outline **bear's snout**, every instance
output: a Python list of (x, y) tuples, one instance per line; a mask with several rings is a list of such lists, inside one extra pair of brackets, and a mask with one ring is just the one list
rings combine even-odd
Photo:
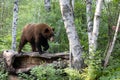
[(50, 37), (50, 39), (49, 40), (53, 42), (54, 41), (54, 37)]

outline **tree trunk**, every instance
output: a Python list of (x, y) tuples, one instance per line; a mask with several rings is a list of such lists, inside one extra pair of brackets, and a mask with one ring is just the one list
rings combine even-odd
[(68, 67), (69, 54), (65, 52), (66, 53), (54, 53), (56, 54), (45, 53), (40, 55), (38, 52), (31, 52), (27, 53), (29, 52), (23, 54), (23, 55), (18, 54), (16, 51), (10, 50), (7, 50), (3, 51), (3, 57), (5, 65), (6, 72), (7, 71), (10, 73), (15, 73), (15, 74), (19, 73), (26, 72), (28, 73), (33, 67), (42, 65), (47, 66), (47, 64), (53, 64), (55, 68), (64, 68)]
[(103, 0), (98, 0), (97, 3), (95, 12), (94, 17), (93, 31), (92, 34), (92, 41), (90, 43), (90, 50), (89, 48), (90, 53), (89, 51), (90, 55), (89, 54), (90, 61), (88, 67), (88, 78), (87, 76), (88, 79), (86, 80), (95, 80), (95, 79), (98, 75), (97, 74), (93, 74), (97, 72), (99, 67), (100, 67), (100, 63), (99, 65), (98, 62), (100, 60), (94, 59), (96, 58), (95, 53), (96, 55), (97, 43), (97, 42), (99, 31), (100, 18), (102, 6)]
[(120, 15), (119, 13), (118, 21), (116, 29), (113, 40), (111, 46), (110, 46), (108, 51), (107, 54), (106, 58), (105, 59), (104, 67), (106, 67), (108, 63), (109, 58), (112, 52), (116, 39), (119, 27), (120, 23)]
[(74, 11), (74, 5), (75, 1), (73, 0), (71, 0), (71, 3), (73, 11)]
[(92, 35), (92, 44), (91, 42), (92, 46), (92, 50), (91, 48), (92, 52), (95, 51), (96, 51), (97, 46), (97, 42), (99, 31), (100, 18), (102, 6), (103, 0), (98, 0), (95, 13), (94, 18), (93, 30)]
[(71, 9), (73, 13), (73, 19), (75, 17), (74, 12), (74, 7), (75, 1), (74, 0), (70, 0)]
[(16, 30), (18, 17), (18, 0), (15, 0), (14, 3), (13, 13), (13, 17), (12, 30), (12, 50), (15, 50), (16, 48)]
[(73, 13), (70, 3), (71, 0), (66, 0), (68, 1), (64, 0), (60, 0), (60, 6), (62, 15), (64, 22), (65, 27), (69, 42), (70, 50), (70, 54), (72, 54), (73, 58), (73, 64), (72, 62), (73, 68), (78, 69), (80, 69), (82, 66), (82, 55), (81, 57), (82, 53), (82, 50), (79, 40), (75, 27), (73, 16)]
[(93, 28), (92, 15), (91, 16), (92, 12), (92, 0), (86, 0), (86, 11), (87, 23), (87, 27), (88, 35), (89, 49), (89, 53), (90, 51), (91, 47), (90, 49), (91, 45), (92, 44), (90, 44), (92, 40), (92, 34)]
[(51, 8), (50, 0), (44, 0), (44, 5), (47, 12), (50, 12)]

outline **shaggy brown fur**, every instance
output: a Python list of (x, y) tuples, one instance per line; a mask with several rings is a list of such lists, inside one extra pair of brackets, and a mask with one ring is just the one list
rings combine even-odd
[[(22, 49), (27, 42), (29, 42), (32, 48), (32, 50), (33, 52), (38, 51), (40, 54), (43, 53), (43, 50), (45, 51), (49, 48), (48, 40), (49, 40), (53, 41), (54, 35), (54, 29), (50, 27), (46, 24), (27, 24), (23, 29), (23, 31), (21, 36), (20, 45), (19, 43), (18, 53), (20, 53)], [(42, 51), (42, 45), (44, 47), (43, 49)]]

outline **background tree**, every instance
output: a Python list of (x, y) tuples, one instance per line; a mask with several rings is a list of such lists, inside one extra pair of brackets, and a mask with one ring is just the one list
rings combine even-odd
[(20, 0), (15, 0), (14, 4), (13, 13), (13, 17), (12, 30), (12, 49), (15, 50), (16, 50), (16, 30), (17, 26), (18, 14), (18, 1)]
[(86, 0), (86, 12), (87, 24), (88, 38), (89, 48), (89, 53), (91, 48), (92, 49), (91, 47), (92, 35), (93, 28), (92, 15), (92, 0)]
[(69, 51), (70, 49), (70, 54), (72, 54), (73, 58), (73, 67), (76, 69), (80, 69), (82, 66), (82, 50), (79, 40), (75, 27), (73, 16), (73, 12), (71, 8), (73, 6), (70, 5), (71, 1), (70, 3), (71, 0), (66, 0), (68, 1), (62, 0), (60, 0), (60, 6), (62, 15), (64, 22), (65, 27), (69, 42), (69, 48), (70, 46)]
[[(107, 0), (104, 0), (104, 5), (105, 6), (104, 9), (105, 11), (103, 12), (103, 15), (102, 15), (104, 18), (102, 18), (104, 22), (105, 21), (105, 23), (109, 23), (107, 24), (107, 28), (108, 28), (107, 35), (108, 35), (108, 41), (107, 41), (107, 45), (106, 48), (104, 48), (105, 49), (105, 52), (104, 52), (104, 58), (108, 51), (108, 50), (111, 45), (112, 42), (112, 38), (113, 38), (114, 31), (112, 30), (112, 26), (118, 24), (116, 23), (118, 18), (119, 12), (120, 11), (120, 7), (119, 6), (120, 1), (117, 0), (112, 0), (112, 1), (110, 1), (109, 0), (107, 1)], [(104, 16), (105, 13), (107, 16)], [(107, 19), (105, 20), (105, 19)], [(113, 17), (114, 16), (114, 17)], [(107, 21), (106, 21), (107, 20)], [(103, 24), (104, 24), (104, 23)]]
[(46, 11), (48, 11), (48, 13), (51, 9), (51, 5), (50, 0), (44, 0), (44, 2), (45, 6), (44, 4)]
[[(97, 74), (95, 75), (93, 75), (96, 71), (97, 70), (94, 64), (95, 62), (91, 60), (94, 60), (96, 56), (94, 55), (98, 52), (96, 50), (97, 48), (97, 42), (99, 31), (100, 18), (101, 14), (102, 7), (103, 3), (103, 0), (98, 0), (97, 3), (95, 12), (94, 16), (93, 27), (92, 36), (92, 40), (90, 44), (88, 45), (91, 45), (90, 50), (89, 49), (90, 53), (89, 57), (90, 59), (88, 67), (88, 80), (94, 80), (96, 78)], [(96, 65), (97, 65), (97, 64), (96, 63)]]
[(89, 44), (92, 44), (92, 52), (96, 51), (97, 47), (97, 42), (99, 31), (100, 17), (102, 8), (103, 0), (98, 0), (96, 7), (96, 10), (94, 16), (93, 27), (92, 38), (92, 42)]
[(105, 60), (104, 67), (106, 67), (108, 63), (108, 61), (113, 50), (113, 49), (117, 36), (120, 23), (120, 13), (119, 15), (117, 25), (114, 36), (112, 43), (108, 50)]
[(75, 1), (74, 0), (71, 0), (71, 4), (74, 11), (74, 7)]

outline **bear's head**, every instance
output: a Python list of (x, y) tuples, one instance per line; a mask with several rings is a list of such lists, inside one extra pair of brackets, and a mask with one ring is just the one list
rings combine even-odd
[(48, 27), (44, 30), (44, 34), (45, 38), (51, 41), (54, 41), (54, 28), (50, 27)]

